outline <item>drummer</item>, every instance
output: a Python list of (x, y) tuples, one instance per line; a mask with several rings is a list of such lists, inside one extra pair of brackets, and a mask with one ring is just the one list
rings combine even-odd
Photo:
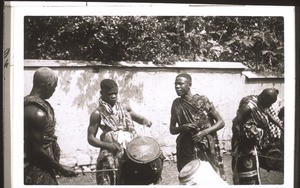
[(184, 73), (177, 75), (175, 82), (175, 89), (178, 96), (173, 102), (171, 110), (170, 127), (170, 133), (173, 135), (179, 134), (176, 141), (177, 145), (177, 166), (179, 173), (183, 167), (191, 161), (198, 158), (204, 161), (208, 161), (215, 171), (224, 179), (225, 179), (224, 169), (217, 136), (216, 132), (224, 127), (224, 121), (213, 105), (206, 96), (191, 93), (192, 78), (189, 74)]
[[(146, 125), (148, 128), (152, 125), (151, 121), (139, 115), (127, 106), (125, 109), (118, 100), (118, 85), (114, 80), (108, 79), (104, 79), (100, 84), (101, 92), (100, 90), (101, 96), (99, 100), (99, 106), (94, 110), (90, 116), (90, 120), (88, 128), (88, 133), (87, 138), (90, 145), (100, 148), (100, 152), (97, 161), (97, 170), (110, 169), (118, 169), (117, 171), (99, 172), (96, 176), (97, 184), (104, 185), (118, 185), (122, 184), (121, 164), (124, 157), (124, 150), (125, 144), (129, 142), (137, 136), (132, 120), (135, 120), (137, 123)], [(96, 136), (99, 128), (103, 131), (99, 140)]]

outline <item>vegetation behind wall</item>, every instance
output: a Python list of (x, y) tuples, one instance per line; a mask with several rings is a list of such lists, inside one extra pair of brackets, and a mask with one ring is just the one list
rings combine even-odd
[(270, 75), (280, 75), (284, 73), (284, 21), (283, 17), (253, 17), (219, 16), (215, 17), (209, 16), (130, 16), (26, 16), (24, 19), (24, 45), (24, 59), (51, 59), (74, 60), (99, 61), (105, 64), (114, 64), (120, 61), (150, 61), (157, 65), (161, 65), (172, 64), (177, 61), (237, 62), (241, 62), (252, 70), (258, 73)]

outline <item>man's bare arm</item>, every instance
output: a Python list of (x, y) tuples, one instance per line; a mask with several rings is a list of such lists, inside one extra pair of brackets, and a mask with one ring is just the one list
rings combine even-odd
[(126, 105), (125, 108), (127, 111), (128, 112), (130, 113), (132, 120), (136, 122), (141, 125), (146, 125), (147, 127), (151, 127), (152, 123), (152, 122), (143, 116), (139, 114), (132, 110), (132, 108), (128, 105)]
[(42, 161), (51, 168), (55, 169), (61, 173), (65, 176), (74, 176), (76, 175), (73, 168), (61, 164), (54, 160), (51, 156), (47, 154), (43, 147), (43, 136), (44, 136), (42, 132), (43, 128), (47, 123), (46, 115), (44, 111), (35, 106), (26, 106), (24, 112), (24, 120), (25, 125), (29, 132), (29, 138), (30, 144), (32, 148), (33, 155), (37, 160)]
[(171, 115), (170, 122), (169, 130), (172, 135), (174, 135), (184, 132), (192, 132), (196, 130), (196, 125), (192, 124), (193, 123), (188, 123), (180, 125), (181, 126), (177, 126), (176, 127), (177, 123), (174, 117), (172, 116), (174, 115)]
[(98, 110), (96, 110), (91, 114), (90, 118), (90, 122), (88, 127), (87, 134), (88, 143), (93, 146), (95, 147), (102, 148), (109, 150), (113, 152), (120, 150), (117, 148), (111, 143), (104, 142), (97, 138), (96, 137), (101, 119), (100, 114)]
[(222, 118), (218, 112), (217, 112), (214, 107), (210, 112), (209, 115), (214, 121), (214, 123), (211, 127), (207, 127), (209, 128), (196, 132), (198, 133), (194, 135), (193, 138), (194, 141), (197, 142), (201, 141), (206, 135), (217, 131), (221, 129), (225, 126), (225, 124)]
[(210, 127), (207, 129), (206, 130), (207, 134), (212, 133), (210, 132), (215, 132), (221, 129), (225, 126), (225, 123), (223, 119), (219, 113), (214, 107), (209, 114), (209, 116), (213, 119), (215, 123)]

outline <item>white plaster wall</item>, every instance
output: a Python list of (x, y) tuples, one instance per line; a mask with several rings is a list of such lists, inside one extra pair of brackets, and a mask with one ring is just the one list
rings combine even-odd
[[(145, 116), (153, 122), (153, 126), (149, 128), (136, 124), (136, 128), (139, 134), (153, 137), (157, 140), (167, 154), (175, 151), (175, 139), (177, 138), (169, 133), (169, 127), (170, 111), (172, 102), (177, 96), (174, 89), (174, 82), (176, 75), (180, 72), (186, 72), (190, 73), (193, 79), (192, 92), (206, 95), (214, 104), (216, 108), (224, 119), (226, 125), (222, 130), (218, 131), (219, 138), (222, 142), (222, 149), (230, 150), (231, 126), (231, 122), (235, 115), (239, 102), (243, 96), (254, 94), (258, 94), (265, 88), (274, 87), (280, 90), (279, 98), (284, 99), (284, 84), (280, 82), (275, 83), (247, 82), (244, 76), (238, 71), (218, 70), (176, 69), (122, 69), (102, 68), (99, 72), (95, 72), (90, 68), (74, 68), (53, 68), (57, 73), (59, 77), (58, 85), (54, 94), (49, 100), (55, 111), (57, 122), (57, 128), (56, 132), (62, 151), (62, 157), (68, 163), (77, 162), (81, 164), (93, 162), (96, 160), (98, 149), (89, 145), (87, 141), (87, 129), (91, 112), (97, 107), (97, 103), (100, 89), (99, 85), (101, 80), (105, 78), (111, 78), (116, 80), (120, 87), (119, 96), (120, 100), (128, 102), (135, 111)], [(32, 86), (32, 79), (35, 69), (27, 69), (24, 72), (25, 77), (24, 88), (24, 96), (30, 93)]]

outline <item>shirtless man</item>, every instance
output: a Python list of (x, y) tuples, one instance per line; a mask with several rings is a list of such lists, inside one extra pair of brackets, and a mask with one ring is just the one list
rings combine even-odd
[(73, 168), (63, 165), (59, 163), (60, 154), (60, 150), (55, 133), (55, 125), (56, 125), (54, 112), (50, 104), (45, 100), (50, 98), (53, 94), (57, 85), (58, 78), (54, 71), (49, 68), (39, 68), (34, 74), (33, 83), (33, 87), (30, 94), (24, 97), (24, 184), (29, 185), (57, 185), (56, 174), (58, 173), (61, 175), (69, 177), (76, 176)]

